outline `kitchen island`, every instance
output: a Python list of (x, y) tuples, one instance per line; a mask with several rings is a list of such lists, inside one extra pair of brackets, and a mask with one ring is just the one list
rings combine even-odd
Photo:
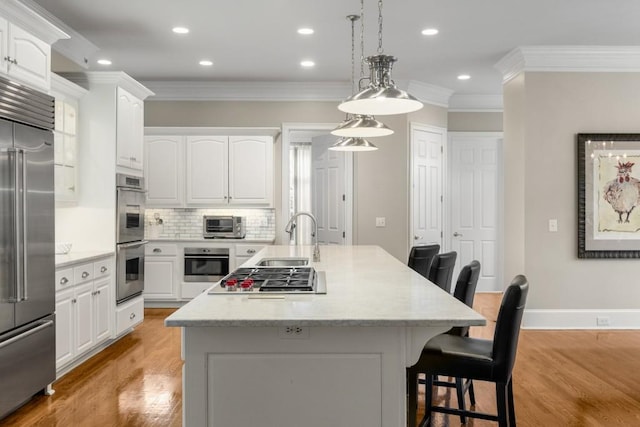
[(262, 258), (299, 257), (309, 258), (309, 265), (326, 275), (327, 294), (292, 295), (225, 293), (216, 295), (202, 294), (167, 318), (166, 326), (183, 327), (183, 426), (240, 427), (258, 425), (262, 427), (327, 426), (406, 426), (405, 368), (415, 363), (425, 342), (430, 338), (455, 326), (485, 325), (484, 318), (377, 246), (321, 246), (321, 262), (312, 262), (312, 246), (268, 246), (246, 262), (244, 266), (256, 265)]

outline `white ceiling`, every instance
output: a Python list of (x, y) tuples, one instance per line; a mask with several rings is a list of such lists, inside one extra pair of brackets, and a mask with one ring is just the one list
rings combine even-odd
[[(122, 70), (138, 80), (241, 82), (348, 82), (350, 78), (350, 24), (345, 15), (360, 13), (360, 0), (107, 0), (33, 0), (98, 47), (100, 51), (89, 59), (89, 69)], [(383, 9), (383, 52), (398, 57), (393, 74), (396, 80), (413, 80), (450, 89), (456, 94), (500, 94), (502, 77), (493, 65), (517, 46), (627, 46), (640, 44), (640, 0), (386, 0)], [(365, 0), (365, 55), (375, 54), (377, 45), (377, 0)], [(170, 31), (177, 24), (191, 29), (189, 35), (179, 36)], [(312, 27), (316, 33), (311, 36), (300, 36), (295, 31), (302, 26)], [(432, 38), (421, 35), (421, 29), (436, 27), (441, 32)], [(114, 61), (110, 67), (99, 67), (94, 61), (104, 56)], [(302, 59), (312, 59), (317, 65), (312, 69), (303, 69), (298, 65)], [(214, 66), (206, 68), (197, 64), (202, 58), (212, 59)], [(462, 73), (472, 75), (469, 81), (458, 81), (456, 76)], [(356, 27), (356, 46), (359, 42), (359, 29)]]

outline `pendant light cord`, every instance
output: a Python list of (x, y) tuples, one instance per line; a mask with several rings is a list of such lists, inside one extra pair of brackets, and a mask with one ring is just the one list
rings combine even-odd
[(364, 0), (361, 0), (360, 5), (360, 17), (361, 21), (360, 36), (360, 79), (364, 78), (364, 61), (365, 63), (364, 54)]
[(379, 29), (378, 27), (378, 46), (377, 53), (382, 55), (384, 51), (382, 45), (383, 18), (382, 13), (383, 2), (384, 1), (380, 0), (378, 2), (379, 15), (378, 20)]
[(355, 81), (355, 18), (351, 18), (351, 88), (352, 94), (356, 92)]

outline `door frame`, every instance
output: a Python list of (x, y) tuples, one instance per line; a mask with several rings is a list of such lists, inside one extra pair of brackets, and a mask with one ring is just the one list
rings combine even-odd
[[(504, 153), (504, 132), (459, 132), (449, 132), (448, 139), (449, 146), (453, 146), (456, 138), (487, 138), (496, 140), (497, 144), (497, 196), (498, 202), (497, 211), (498, 215), (497, 222), (497, 235), (496, 239), (498, 244), (497, 259), (498, 257), (497, 270), (497, 277), (498, 285), (502, 284), (500, 293), (505, 289), (507, 285), (504, 281), (504, 163), (503, 159)], [(445, 229), (446, 238), (442, 240), (451, 248), (452, 234), (451, 223), (449, 219), (452, 212), (452, 198), (449, 197), (446, 204), (447, 217), (447, 225)], [(445, 187), (447, 193), (451, 195), (452, 167), (448, 167), (448, 171)]]
[[(448, 177), (447, 166), (447, 152), (448, 134), (446, 128), (414, 122), (409, 122), (409, 163), (408, 167), (409, 179), (409, 228), (407, 236), (407, 254), (413, 245), (414, 217), (414, 187), (413, 182), (414, 160), (414, 139), (413, 141), (414, 130), (418, 130), (441, 134), (442, 136), (442, 156), (441, 160), (442, 164), (442, 173), (441, 177), (442, 187), (442, 196), (445, 200), (445, 190), (448, 186), (444, 177)], [(444, 237), (447, 225), (447, 214), (449, 213), (444, 199), (442, 205), (442, 231), (443, 235), (441, 240), (443, 244), (441, 252), (446, 251), (447, 247), (444, 247), (448, 244)]]
[[(276, 236), (277, 244), (282, 244), (287, 241), (287, 234), (284, 230), (288, 218), (285, 218), (288, 207), (289, 181), (289, 152), (293, 134), (300, 132), (301, 133), (309, 132), (326, 131), (328, 132), (336, 127), (337, 123), (283, 123), (281, 138), (282, 143), (281, 154), (281, 196), (280, 213), (276, 212)], [(353, 161), (354, 157), (352, 152), (345, 152), (345, 188), (346, 192), (345, 215), (345, 245), (352, 245), (353, 236), (353, 211), (354, 205), (353, 200), (354, 196), (353, 185)]]

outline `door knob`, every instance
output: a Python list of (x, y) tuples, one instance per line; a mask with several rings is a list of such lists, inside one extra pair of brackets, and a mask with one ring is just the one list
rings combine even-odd
[(463, 234), (456, 232), (454, 232), (453, 235), (455, 237), (462, 237), (463, 235)]

